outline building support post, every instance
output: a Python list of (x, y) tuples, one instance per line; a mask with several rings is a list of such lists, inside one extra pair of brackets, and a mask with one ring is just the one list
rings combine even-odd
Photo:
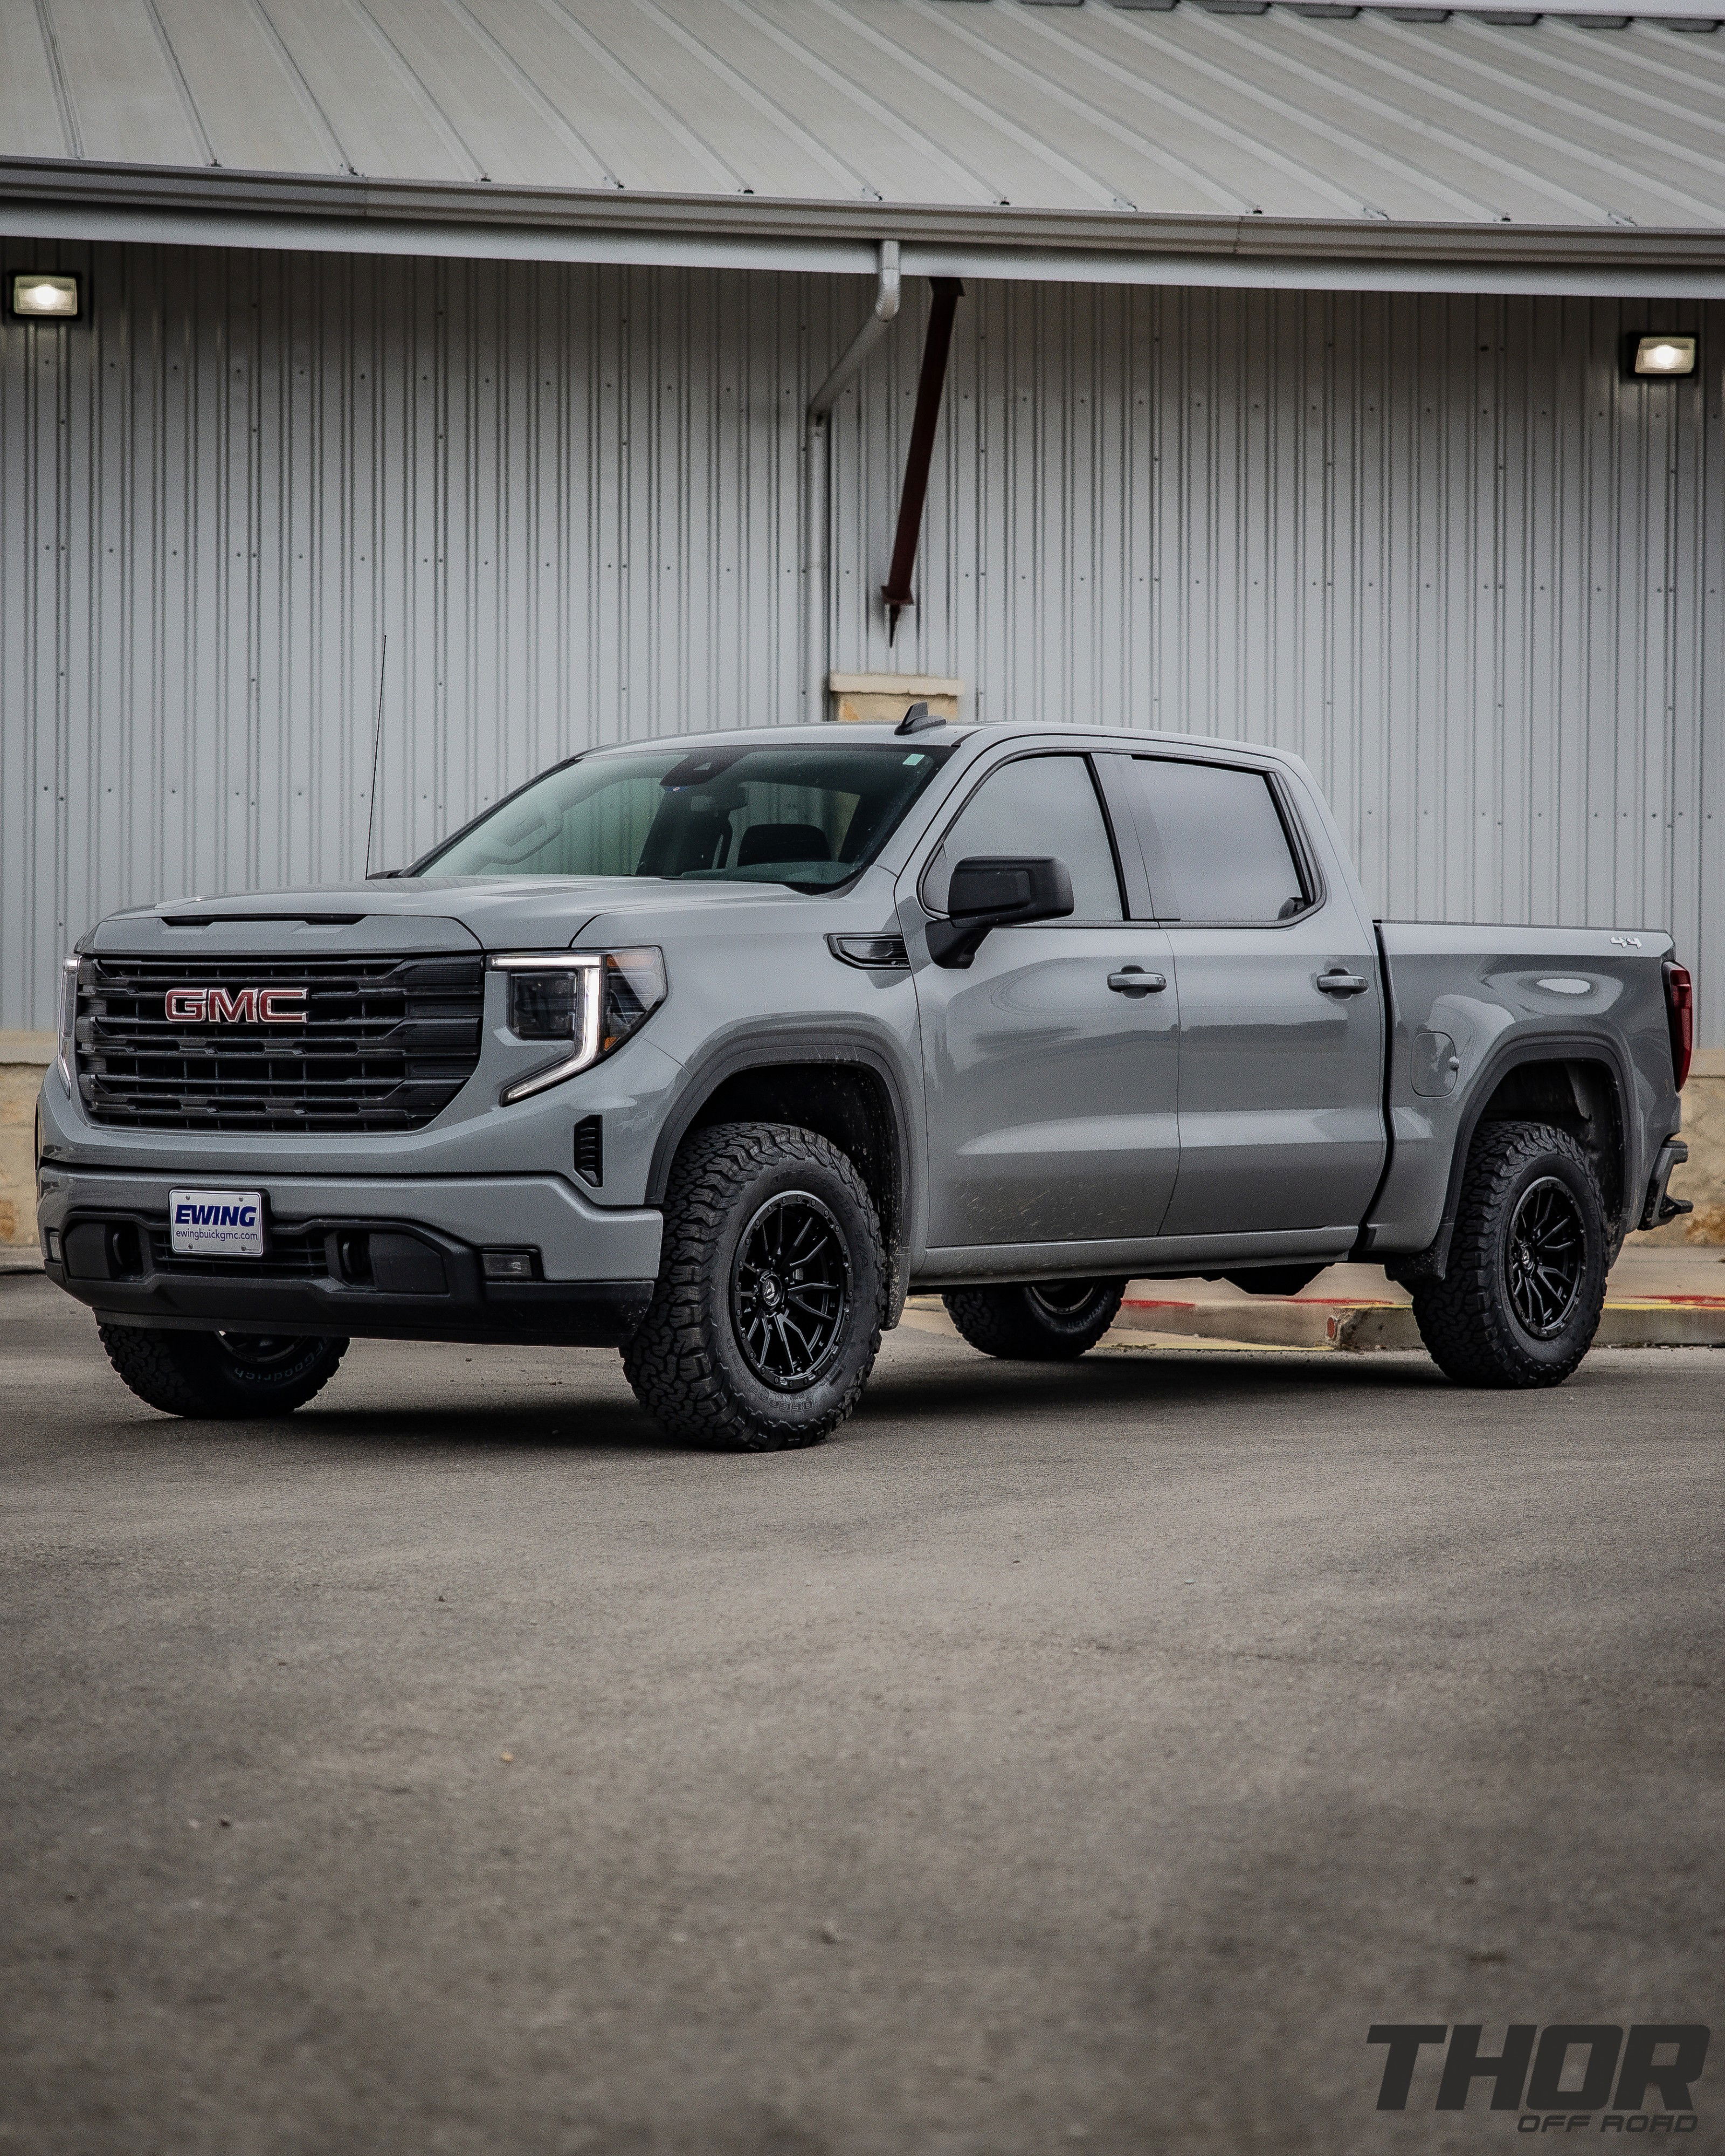
[(805, 720), (824, 719), (826, 715), (830, 603), (829, 563), (830, 470), (830, 413), (839, 396), (886, 334), (899, 311), (901, 295), (900, 244), (896, 239), (880, 242), (877, 292), (873, 309), (810, 402), (805, 417), (803, 492)]
[(893, 644), (901, 609), (915, 603), (911, 582), (947, 369), (957, 303), (963, 293), (962, 281), (938, 276), (932, 280), (932, 295), (891, 562), (882, 596), (888, 610), (888, 642)]

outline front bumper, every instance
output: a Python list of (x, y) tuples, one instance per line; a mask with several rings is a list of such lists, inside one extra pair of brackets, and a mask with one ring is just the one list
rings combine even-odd
[[(172, 1328), (567, 1345), (620, 1346), (644, 1316), (657, 1274), (661, 1221), (657, 1211), (598, 1209), (556, 1175), (439, 1178), (147, 1176), (48, 1170), (42, 1177), (39, 1221), (48, 1276), (110, 1322)], [(263, 1188), (268, 1227), (262, 1259), (186, 1259), (172, 1255), (167, 1234), (170, 1187)], [(505, 1281), (485, 1276), (485, 1249), (535, 1250), (539, 1278)]]

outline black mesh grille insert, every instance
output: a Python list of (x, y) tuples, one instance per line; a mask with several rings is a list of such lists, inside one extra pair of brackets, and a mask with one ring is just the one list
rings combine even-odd
[(170, 1229), (165, 1225), (151, 1225), (149, 1234), (151, 1269), (155, 1272), (215, 1278), (259, 1279), (322, 1277), (329, 1272), (325, 1235), (296, 1229), (272, 1229), (263, 1259), (195, 1257), (173, 1253)]
[[(480, 1055), (485, 972), (479, 956), (335, 957), (291, 959), (228, 957), (85, 957), (80, 969), (77, 1063), (81, 1099), (93, 1122), (136, 1127), (220, 1131), (384, 1132), (422, 1127), (450, 1101), (475, 1067)], [(257, 1021), (242, 992), (270, 988), (305, 990), (305, 1023)], [(218, 1008), (243, 1014), (213, 1022), (168, 1017), (169, 990), (224, 991)]]

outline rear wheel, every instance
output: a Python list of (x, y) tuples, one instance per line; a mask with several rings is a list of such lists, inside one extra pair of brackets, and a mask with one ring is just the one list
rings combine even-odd
[(1558, 1384), (1574, 1372), (1592, 1344), (1602, 1311), (1609, 1255), (1604, 1206), (1591, 1164), (1575, 1139), (1551, 1125), (1517, 1122), (1488, 1125), (1477, 1137), (1466, 1163), (1445, 1279), (1414, 1286), (1414, 1312), (1427, 1349), (1445, 1373), (1460, 1383), (1501, 1388), (1535, 1388)]
[(999, 1358), (1040, 1361), (1076, 1358), (1094, 1345), (1114, 1322), (1127, 1285), (1124, 1280), (1060, 1280), (1045, 1282), (972, 1287), (947, 1291), (942, 1299), (958, 1332), (973, 1348)]
[(98, 1330), (113, 1368), (139, 1399), (164, 1412), (192, 1418), (231, 1419), (286, 1414), (310, 1400), (332, 1377), (347, 1347), (347, 1339), (254, 1335), (105, 1326)]

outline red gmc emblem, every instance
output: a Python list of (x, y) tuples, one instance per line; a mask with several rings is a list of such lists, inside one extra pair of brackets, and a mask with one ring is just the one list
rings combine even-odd
[(306, 988), (286, 987), (243, 988), (232, 992), (222, 988), (184, 987), (169, 989), (165, 995), (165, 1014), (169, 1020), (198, 1023), (306, 1023)]

